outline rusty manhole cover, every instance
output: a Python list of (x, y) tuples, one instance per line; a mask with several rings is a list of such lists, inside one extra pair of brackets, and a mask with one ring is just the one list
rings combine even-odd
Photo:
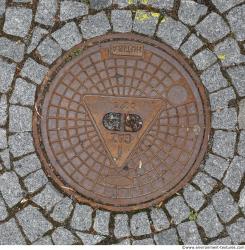
[(78, 46), (57, 62), (42, 85), (37, 102), (39, 113), (34, 116), (34, 132), (35, 144), (46, 171), (65, 192), (76, 197), (80, 202), (87, 202), (92, 205), (116, 211), (140, 209), (158, 203), (176, 192), (188, 182), (200, 164), (206, 150), (209, 131), (209, 115), (207, 102), (204, 91), (196, 75), (187, 63), (174, 51), (166, 45), (148, 38), (136, 35), (118, 35), (114, 34), (93, 39), (86, 43)]

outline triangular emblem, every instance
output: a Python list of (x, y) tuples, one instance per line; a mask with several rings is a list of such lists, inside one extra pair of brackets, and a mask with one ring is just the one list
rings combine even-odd
[(116, 166), (120, 167), (127, 162), (126, 161), (134, 149), (153, 122), (162, 109), (165, 102), (161, 99), (133, 97), (118, 97), (108, 96), (86, 95), (83, 99), (88, 112), (93, 122), (102, 141), (103, 141), (112, 161)]

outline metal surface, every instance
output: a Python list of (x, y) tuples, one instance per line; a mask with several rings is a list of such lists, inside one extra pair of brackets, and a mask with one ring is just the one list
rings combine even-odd
[(148, 38), (131, 34), (123, 35), (115, 34), (100, 37), (78, 46), (60, 59), (50, 71), (40, 89), (36, 105), (40, 111), (34, 115), (33, 125), (35, 145), (46, 171), (60, 187), (65, 192), (76, 197), (78, 201), (88, 203), (94, 206), (116, 211), (126, 211), (144, 208), (157, 203), (165, 199), (176, 192), (188, 182), (199, 166), (207, 148), (208, 137), (210, 128), (208, 105), (204, 90), (197, 76), (183, 58), (166, 45)]

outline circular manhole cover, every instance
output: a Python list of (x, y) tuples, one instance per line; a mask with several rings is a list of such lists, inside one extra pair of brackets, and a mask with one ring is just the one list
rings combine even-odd
[(209, 115), (207, 102), (204, 91), (196, 75), (187, 63), (179, 55), (166, 45), (148, 38), (136, 35), (118, 35), (114, 34), (93, 39), (84, 44), (78, 46), (57, 62), (42, 85), (36, 105), (39, 111), (34, 116), (34, 131), (35, 145), (47, 172), (64, 191), (75, 196), (80, 202), (87, 202), (92, 205), (116, 211), (140, 209), (158, 203), (176, 192), (189, 181), (203, 158), (207, 145), (209, 130)]

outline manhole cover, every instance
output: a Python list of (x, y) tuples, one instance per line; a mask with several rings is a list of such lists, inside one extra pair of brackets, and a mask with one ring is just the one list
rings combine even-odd
[(209, 116), (205, 94), (195, 73), (181, 57), (169, 47), (151, 39), (136, 35), (114, 35), (100, 37), (78, 46), (58, 61), (51, 71), (43, 84), (36, 104), (39, 111), (34, 117), (34, 134), (36, 147), (47, 172), (64, 191), (74, 196), (81, 202), (88, 202), (92, 205), (116, 211), (140, 209), (158, 203), (176, 192), (188, 182), (200, 164), (206, 150), (209, 131)]

